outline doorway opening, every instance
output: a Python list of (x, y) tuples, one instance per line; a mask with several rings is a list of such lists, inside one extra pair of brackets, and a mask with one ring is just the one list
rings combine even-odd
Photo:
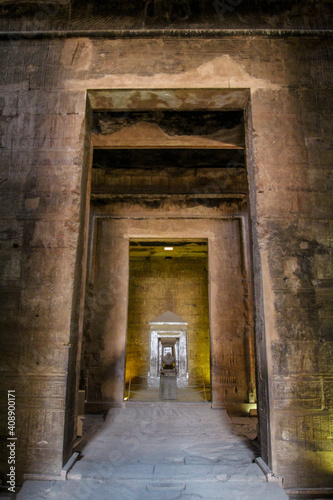
[[(125, 382), (125, 400), (150, 401), (165, 399), (162, 389), (162, 382), (170, 372), (165, 370), (174, 369), (176, 389), (171, 399), (182, 401), (210, 401), (210, 342), (209, 321), (207, 240), (131, 240), (129, 247), (129, 292)], [(166, 369), (165, 361), (169, 355), (173, 361)]]
[[(157, 334), (157, 376), (163, 370), (169, 370), (162, 357), (169, 353), (174, 360), (170, 366), (180, 372), (180, 353), (181, 325), (186, 324), (187, 345), (186, 390), (199, 378), (205, 381), (206, 399), (201, 392), (200, 398), (210, 400), (214, 408), (226, 408), (232, 412), (247, 412), (256, 405), (256, 397), (252, 283), (248, 200), (249, 196), (245, 149), (244, 109), (248, 98), (248, 91), (239, 91), (231, 100), (216, 90), (173, 91), (149, 91), (159, 99), (149, 101), (144, 91), (111, 91), (100, 94), (90, 92), (90, 102), (93, 109), (91, 125), (93, 149), (90, 206), (90, 231), (81, 385), (86, 394), (85, 413), (104, 412), (115, 406), (123, 406), (125, 397), (134, 400), (136, 383), (143, 398), (143, 390), (151, 390), (151, 336), (161, 315), (172, 313), (180, 319), (173, 321), (173, 331)], [(193, 318), (204, 301), (191, 295), (200, 288), (206, 301), (206, 313), (196, 314), (205, 326), (201, 351), (191, 346), (191, 336), (196, 329)], [(195, 286), (191, 282), (181, 283), (178, 276), (190, 274), (191, 262), (196, 259), (194, 247), (203, 254), (196, 270), (201, 269), (205, 285)], [(174, 277), (167, 286), (156, 277), (168, 275)], [(181, 250), (189, 253), (184, 256), (176, 256)], [(177, 384), (177, 391), (182, 390), (181, 383)]]

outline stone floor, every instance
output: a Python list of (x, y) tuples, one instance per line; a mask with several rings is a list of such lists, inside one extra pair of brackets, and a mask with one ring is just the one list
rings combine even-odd
[[(210, 388), (208, 387), (204, 393), (202, 387), (196, 388), (188, 387), (186, 388), (177, 388), (177, 395), (176, 400), (180, 402), (204, 402), (210, 399)], [(155, 402), (161, 400), (160, 389), (158, 388), (154, 388), (136, 387), (131, 389), (129, 401)]]
[(144, 403), (129, 402), (122, 408), (111, 409), (105, 420), (100, 416), (88, 416), (85, 421), (85, 437), (80, 444), (80, 458), (69, 472), (67, 481), (26, 481), (17, 497), (21, 500), (44, 499), (65, 500), (69, 499), (88, 500), (202, 500), (280, 500), (288, 498), (278, 483), (268, 483), (265, 476), (257, 464), (253, 463), (255, 452), (250, 440), (234, 432), (231, 422), (224, 410), (213, 410), (208, 403), (176, 403), (166, 402)]

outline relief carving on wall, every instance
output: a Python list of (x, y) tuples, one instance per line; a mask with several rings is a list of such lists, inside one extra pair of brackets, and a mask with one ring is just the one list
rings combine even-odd
[(191, 13), (191, 9), (189, 4), (189, 0), (146, 0), (144, 10), (144, 26), (147, 21), (161, 20), (169, 23), (174, 21), (181, 20), (187, 20)]

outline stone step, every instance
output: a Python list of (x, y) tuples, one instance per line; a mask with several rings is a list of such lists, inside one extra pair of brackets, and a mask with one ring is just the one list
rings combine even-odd
[(87, 461), (77, 462), (74, 468), (68, 473), (68, 478), (77, 480), (82, 479), (110, 480), (118, 479), (131, 480), (129, 479), (152, 480), (153, 478), (155, 465), (135, 464), (131, 465), (113, 466), (109, 461), (99, 462), (85, 460)]
[(178, 491), (176, 492), (184, 491), (186, 488), (186, 484), (184, 483), (171, 482), (165, 483), (157, 482), (159, 483), (151, 483), (146, 485), (147, 492), (148, 491), (159, 492), (159, 493), (163, 492), (167, 492)]
[(113, 466), (109, 461), (99, 462), (84, 460), (86, 461), (78, 461), (68, 475), (68, 479), (103, 479), (101, 480), (122, 479), (127, 480), (131, 479), (164, 481), (185, 481), (191, 479), (191, 481), (208, 481), (221, 480), (257, 482), (265, 481), (265, 476), (257, 464), (208, 464), (204, 465), (192, 464), (148, 464), (126, 464), (119, 466)]
[(97, 481), (93, 479), (82, 479), (78, 480), (58, 481), (26, 481), (16, 498), (20, 500), (31, 500), (46, 499), (50, 500), (69, 499), (86, 499), (103, 500), (107, 499), (142, 500), (168, 500), (172, 499), (187, 500), (234, 500), (238, 499), (251, 500), (288, 500), (288, 497), (280, 485), (276, 483), (260, 482), (224, 481), (174, 482), (127, 480), (117, 480)]
[(164, 478), (172, 478), (172, 480), (187, 480), (191, 477), (191, 481), (213, 481), (220, 478), (227, 478), (232, 481), (254, 481), (261, 482), (266, 480), (265, 476), (257, 464), (235, 465), (236, 464), (224, 465), (175, 465), (159, 464), (155, 466), (154, 473), (154, 479), (161, 480)]
[(109, 498), (119, 500), (169, 500), (173, 499), (210, 500), (288, 500), (280, 484), (267, 482), (266, 477), (261, 468), (254, 462), (255, 456), (248, 445), (233, 434), (227, 414), (222, 410), (213, 410), (207, 405), (200, 403), (180, 403), (160, 402), (136, 405), (129, 402), (124, 409), (111, 409), (105, 422), (91, 427), (92, 431), (81, 451), (81, 456), (69, 472), (66, 481), (49, 482), (45, 481), (43, 486), (40, 481), (26, 481), (18, 498), (24, 500), (49, 499), (47, 500), (71, 499), (104, 500)]

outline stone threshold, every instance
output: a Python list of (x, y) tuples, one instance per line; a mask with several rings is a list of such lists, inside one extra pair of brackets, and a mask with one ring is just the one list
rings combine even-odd
[(285, 491), (288, 496), (290, 500), (300, 500), (321, 499), (333, 499), (333, 488), (328, 487), (323, 487), (321, 488), (286, 488)]

